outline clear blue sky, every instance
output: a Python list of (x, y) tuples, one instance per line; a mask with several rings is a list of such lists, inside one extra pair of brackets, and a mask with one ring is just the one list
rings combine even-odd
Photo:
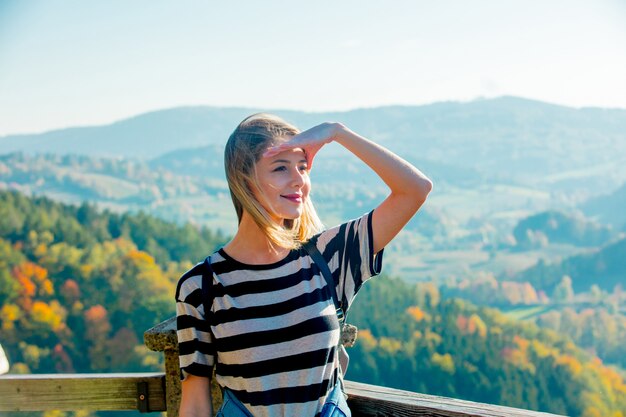
[(436, 101), (514, 95), (577, 107), (592, 106), (626, 108), (626, 0), (543, 0), (331, 1), (176, 1), (146, 0), (120, 1), (0, 0), (0, 134), (35, 132), (69, 126), (107, 123), (150, 110), (187, 105), (239, 106), (309, 110), (343, 110), (393, 104), (422, 104)]

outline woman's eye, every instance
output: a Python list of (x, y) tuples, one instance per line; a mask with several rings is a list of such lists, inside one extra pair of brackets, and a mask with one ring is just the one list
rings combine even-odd
[[(287, 171), (289, 168), (286, 166), (276, 166), (272, 171), (272, 172), (276, 172)], [(300, 165), (302, 166), (298, 166), (297, 169), (302, 172), (306, 172), (308, 170), (308, 166), (306, 165)]]

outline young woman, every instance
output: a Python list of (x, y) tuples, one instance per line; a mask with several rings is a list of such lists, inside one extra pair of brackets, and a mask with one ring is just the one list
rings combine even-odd
[[(431, 181), (416, 168), (384, 148), (360, 136), (339, 123), (324, 123), (303, 132), (277, 117), (265, 114), (255, 114), (242, 121), (230, 137), (225, 150), (226, 175), (239, 222), (238, 230), (230, 242), (210, 256), (212, 286), (208, 290), (212, 298), (211, 311), (203, 311), (202, 274), (207, 271), (207, 262), (198, 264), (181, 278), (176, 292), (179, 348), (182, 382), (181, 417), (211, 417), (210, 380), (214, 366), (217, 381), (224, 391), (224, 404), (217, 415), (229, 416), (234, 405), (241, 407), (232, 415), (275, 416), (318, 416), (328, 397), (337, 395), (341, 387), (342, 377), (338, 359), (339, 326), (331, 291), (335, 291), (348, 308), (364, 281), (380, 272), (383, 249), (421, 207), (432, 187)], [(360, 218), (324, 231), (309, 197), (311, 186), (309, 175), (316, 154), (324, 145), (334, 141), (343, 146), (369, 166), (389, 186), (390, 194), (381, 204)], [(329, 288), (320, 269), (302, 245), (309, 240), (313, 242), (331, 271), (336, 288)], [(350, 415), (342, 395), (344, 413)]]

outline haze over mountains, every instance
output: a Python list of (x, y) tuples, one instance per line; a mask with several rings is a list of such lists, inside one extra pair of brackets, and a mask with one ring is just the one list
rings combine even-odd
[[(513, 97), (504, 97), (465, 103), (445, 102), (419, 106), (394, 106), (329, 113), (311, 113), (277, 110), (273, 112), (304, 129), (326, 120), (341, 121), (349, 127), (416, 162), (430, 163), (445, 171), (472, 177), (476, 180), (503, 180), (518, 183), (540, 185), (546, 188), (571, 190), (581, 186), (608, 193), (626, 180), (626, 173), (617, 169), (626, 163), (626, 111), (591, 108), (576, 109)], [(20, 151), (31, 153), (80, 154), (95, 156), (119, 156), (130, 158), (150, 159), (187, 148), (198, 148), (214, 145), (222, 146), (238, 122), (258, 109), (199, 107), (182, 107), (143, 114), (105, 126), (71, 128), (33, 135), (13, 135), (0, 138), (0, 153)]]
[[(504, 97), (463, 103), (445, 102), (421, 106), (394, 106), (329, 113), (312, 113), (276, 110), (272, 111), (303, 129), (333, 119), (393, 150), (423, 170), (436, 184), (428, 203), (389, 250), (396, 271), (420, 275), (443, 276), (463, 271), (468, 265), (481, 264), (487, 252), (499, 248), (492, 265), (495, 272), (531, 266), (539, 258), (553, 259), (579, 253), (584, 241), (565, 245), (558, 239), (526, 258), (498, 258), (511, 243), (515, 226), (526, 217), (549, 210), (563, 210), (591, 217), (588, 221), (600, 221), (614, 233), (623, 230), (626, 220), (626, 210), (620, 210), (626, 187), (626, 110), (588, 108), (576, 109), (514, 97)], [(236, 226), (223, 172), (223, 145), (238, 122), (257, 109), (201, 107), (182, 107), (143, 114), (105, 126), (71, 128), (34, 135), (13, 135), (0, 138), (0, 186), (32, 194), (45, 194), (63, 201), (77, 202), (87, 200), (116, 210), (145, 211), (179, 223), (189, 221), (231, 233)], [(385, 198), (386, 188), (367, 167), (334, 143), (321, 151), (312, 172), (314, 197), (323, 220), (328, 225), (362, 214)], [(452, 250), (457, 252), (428, 257), (434, 252)]]

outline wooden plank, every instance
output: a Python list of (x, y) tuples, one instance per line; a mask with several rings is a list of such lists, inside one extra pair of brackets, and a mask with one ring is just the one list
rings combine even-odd
[(348, 402), (354, 417), (380, 417), (387, 416), (402, 417), (415, 416), (432, 417), (564, 417), (552, 414), (501, 406), (415, 393), (378, 386), (354, 382), (346, 380), (346, 391), (349, 397)]
[[(166, 397), (164, 387), (165, 374), (132, 374), (50, 374), (28, 375), (7, 375), (0, 378), (0, 411), (93, 410), (137, 410), (137, 382), (146, 382), (148, 386), (150, 411), (166, 411)], [(349, 381), (346, 381), (346, 390), (349, 396), (349, 403), (354, 417), (367, 416), (392, 416), (396, 417), (411, 416), (436, 417), (564, 417), (545, 413), (422, 394)], [(179, 401), (179, 393), (173, 393), (167, 401), (170, 406)], [(177, 407), (169, 412), (177, 414)]]
[(138, 410), (137, 387), (138, 382), (146, 382), (148, 386), (148, 411), (166, 411), (164, 373), (123, 373), (121, 374), (47, 374), (5, 375), (0, 377), (0, 411), (35, 411), (58, 410), (66, 411), (77, 410)]

